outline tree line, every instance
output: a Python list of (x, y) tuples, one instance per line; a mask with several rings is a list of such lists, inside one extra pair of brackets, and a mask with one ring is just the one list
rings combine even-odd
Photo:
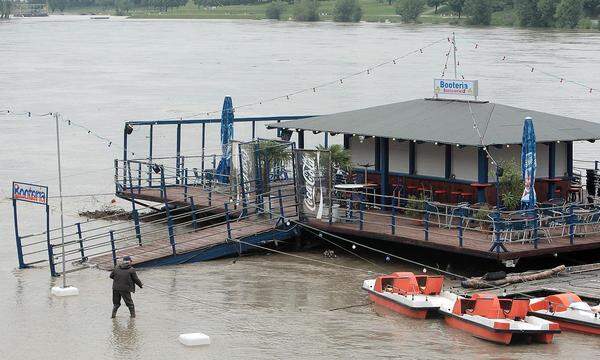
[(514, 25), (529, 27), (549, 27), (576, 28), (585, 17), (597, 17), (600, 13), (600, 0), (397, 0), (396, 11), (405, 22), (414, 22), (423, 14), (426, 5), (434, 8), (434, 14), (442, 10), (457, 15), (460, 19), (463, 15), (467, 15), (467, 22), (473, 25), (490, 25), (492, 21), (492, 13), (500, 12), (515, 19)]

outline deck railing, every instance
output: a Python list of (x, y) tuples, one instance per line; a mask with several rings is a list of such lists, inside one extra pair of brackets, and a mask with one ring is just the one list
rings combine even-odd
[(535, 209), (515, 211), (501, 211), (467, 203), (459, 204), (450, 204), (411, 198), (404, 198), (396, 196), (385, 196), (365, 192), (334, 189), (332, 195), (332, 210), (328, 212), (328, 221), (332, 223), (337, 222), (353, 226), (358, 230), (415, 238), (425, 241), (430, 241), (432, 237), (445, 238), (454, 237), (457, 246), (463, 247), (467, 241), (488, 244), (490, 253), (508, 251), (507, 244), (529, 244), (536, 249), (542, 241), (550, 243), (558, 239), (568, 239), (570, 245), (576, 244), (576, 237), (590, 236), (600, 234), (600, 207), (575, 203), (568, 203), (558, 206), (543, 206)]

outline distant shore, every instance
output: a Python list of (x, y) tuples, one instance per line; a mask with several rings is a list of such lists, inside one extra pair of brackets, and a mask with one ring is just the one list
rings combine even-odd
[[(170, 8), (166, 11), (160, 11), (154, 8), (137, 7), (125, 12), (119, 12), (115, 9), (95, 7), (70, 8), (65, 10), (62, 14), (81, 15), (115, 15), (126, 16), (132, 19), (235, 19), (266, 20), (266, 9), (269, 3), (242, 5), (235, 5), (212, 7), (198, 7), (190, 0), (185, 6)], [(377, 0), (359, 0), (363, 11), (361, 21), (381, 23), (402, 23), (400, 16), (396, 14), (394, 2), (390, 5), (386, 2), (381, 2)], [(427, 8), (418, 18), (417, 23), (424, 24), (446, 24), (462, 26), (469, 26), (467, 17), (463, 16), (459, 17), (446, 13), (435, 13), (435, 9)], [(491, 27), (517, 27), (514, 13), (499, 11), (492, 14)], [(320, 21), (333, 21), (333, 8), (336, 0), (319, 1)], [(598, 19), (583, 18), (581, 29), (598, 29)], [(294, 21), (292, 11), (292, 5), (287, 5), (284, 10), (279, 21)]]

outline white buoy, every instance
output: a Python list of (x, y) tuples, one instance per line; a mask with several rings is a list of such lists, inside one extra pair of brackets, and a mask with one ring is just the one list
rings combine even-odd
[(210, 345), (211, 341), (209, 336), (205, 334), (201, 333), (189, 333), (185, 334), (180, 334), (178, 340), (179, 338), (179, 342), (186, 346), (201, 346)]
[(60, 297), (73, 296), (79, 295), (79, 293), (78, 288), (71, 286), (67, 286), (69, 287), (52, 287), (51, 292), (54, 296)]

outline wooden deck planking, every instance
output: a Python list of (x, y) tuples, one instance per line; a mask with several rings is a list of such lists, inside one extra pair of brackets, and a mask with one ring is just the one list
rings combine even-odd
[[(197, 231), (175, 235), (175, 247), (177, 254), (183, 254), (224, 243), (228, 240), (227, 227), (226, 223), (214, 226), (196, 230)], [(173, 255), (172, 248), (167, 235), (165, 237), (141, 246), (135, 245), (125, 247), (116, 251), (117, 258), (121, 258), (128, 255), (133, 257), (135, 263), (139, 264)], [(232, 238), (241, 240), (242, 238), (274, 229), (272, 224), (258, 221), (249, 221), (243, 220), (232, 223)], [(112, 269), (113, 265), (112, 253), (92, 257), (88, 260), (90, 264), (96, 265), (101, 269), (107, 270)]]
[(538, 249), (535, 249), (532, 242), (505, 242), (504, 244), (508, 251), (499, 253), (489, 251), (492, 245), (492, 234), (484, 233), (470, 229), (465, 229), (463, 233), (463, 241), (462, 248), (459, 244), (458, 230), (440, 227), (436, 224), (430, 224), (428, 240), (425, 240), (424, 226), (414, 224), (412, 220), (399, 218), (396, 219), (396, 232), (392, 234), (390, 213), (370, 211), (364, 214), (364, 221), (363, 230), (359, 230), (359, 221), (330, 223), (314, 219), (309, 220), (310, 225), (325, 231), (340, 234), (378, 239), (405, 244), (436, 249), (451, 252), (499, 260), (504, 260), (545, 255), (557, 253), (569, 252), (600, 248), (600, 235), (588, 235), (584, 237), (575, 237), (573, 246), (571, 245), (568, 237), (548, 239), (544, 238), (540, 231), (540, 238), (538, 242)]

